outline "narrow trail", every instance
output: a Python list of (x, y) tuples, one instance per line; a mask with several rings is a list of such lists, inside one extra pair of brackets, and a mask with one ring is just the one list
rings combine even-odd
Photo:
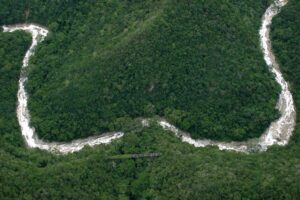
[[(190, 135), (180, 130), (163, 119), (156, 121), (161, 127), (172, 132), (184, 142), (188, 143), (197, 147), (204, 147), (210, 145), (216, 146), (221, 150), (229, 150), (247, 153), (261, 151), (266, 151), (271, 146), (275, 144), (283, 146), (287, 144), (293, 132), (296, 122), (296, 115), (294, 103), (292, 95), (289, 89), (288, 83), (284, 79), (274, 55), (272, 51), (272, 47), (270, 39), (270, 29), (273, 17), (279, 13), (282, 7), (288, 3), (288, 0), (275, 0), (266, 11), (262, 18), (262, 24), (259, 32), (261, 44), (261, 48), (264, 56), (264, 59), (270, 70), (274, 75), (276, 80), (281, 87), (281, 93), (276, 107), (279, 111), (281, 115), (279, 119), (271, 123), (268, 129), (264, 132), (260, 138), (250, 140), (243, 142), (223, 142), (208, 140), (200, 140), (192, 139)], [(27, 80), (26, 72), (29, 64), (29, 58), (33, 55), (37, 45), (43, 41), (48, 34), (48, 30), (40, 26), (31, 24), (17, 24), (19, 25), (3, 26), (4, 32), (13, 32), (19, 30), (26, 31), (32, 35), (32, 44), (24, 56), (19, 83), (19, 87), (17, 95), (18, 100), (17, 113), (18, 122), (21, 128), (21, 132), (28, 147), (31, 148), (38, 148), (55, 153), (65, 154), (79, 151), (86, 145), (93, 146), (101, 144), (109, 144), (111, 141), (122, 137), (125, 133), (121, 132), (106, 133), (99, 136), (90, 137), (83, 139), (74, 140), (68, 143), (54, 142), (46, 142), (39, 139), (34, 128), (30, 126), (30, 114), (28, 108), (28, 96), (24, 87)], [(143, 119), (142, 124), (147, 127), (152, 119), (151, 119)]]

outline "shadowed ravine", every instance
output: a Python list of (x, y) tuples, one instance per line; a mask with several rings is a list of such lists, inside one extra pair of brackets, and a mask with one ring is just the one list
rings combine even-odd
[[(287, 4), (289, 0), (276, 0), (266, 11), (262, 19), (262, 24), (259, 31), (261, 47), (264, 57), (264, 59), (270, 70), (274, 75), (276, 80), (281, 87), (281, 91), (278, 102), (276, 107), (279, 111), (281, 115), (279, 119), (271, 123), (268, 129), (264, 132), (260, 138), (250, 140), (243, 142), (221, 142), (209, 140), (196, 140), (191, 138), (189, 134), (181, 131), (163, 119), (156, 121), (163, 128), (172, 132), (183, 141), (193, 145), (196, 147), (204, 147), (210, 145), (216, 146), (221, 150), (232, 150), (247, 153), (259, 151), (266, 151), (268, 147), (275, 144), (283, 146), (287, 144), (293, 132), (295, 125), (296, 112), (292, 95), (289, 89), (288, 83), (284, 79), (274, 55), (272, 51), (270, 39), (270, 28), (273, 17), (279, 13), (281, 8)], [(3, 26), (4, 32), (12, 32), (18, 30), (26, 31), (32, 35), (32, 43), (24, 58), (19, 83), (19, 87), (17, 95), (18, 100), (17, 113), (18, 121), (21, 128), (21, 133), (24, 138), (26, 143), (29, 148), (38, 148), (52, 152), (65, 154), (81, 150), (85, 145), (94, 146), (100, 144), (107, 144), (116, 139), (120, 138), (125, 134), (122, 132), (106, 133), (98, 136), (75, 140), (68, 143), (51, 142), (46, 142), (39, 139), (33, 127), (30, 127), (30, 116), (28, 108), (28, 97), (24, 86), (27, 80), (26, 72), (29, 62), (30, 57), (32, 56), (37, 45), (44, 40), (48, 33), (46, 29), (37, 25), (29, 24), (19, 24), (21, 25)], [(151, 119), (143, 119), (142, 124), (147, 127), (152, 119)]]

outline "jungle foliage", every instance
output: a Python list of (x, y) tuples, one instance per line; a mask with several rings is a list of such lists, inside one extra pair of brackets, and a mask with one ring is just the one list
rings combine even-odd
[(9, 3), (0, 10), (1, 23), (34, 22), (44, 25), (50, 29), (50, 34), (37, 51), (36, 56), (32, 59), (27, 87), (29, 92), (29, 108), (32, 118), (32, 123), (40, 137), (49, 140), (69, 141), (71, 139), (99, 134), (108, 131), (123, 130), (122, 125), (115, 125), (143, 116), (147, 117), (160, 116), (164, 117), (182, 129), (191, 133), (194, 138), (208, 138), (220, 140), (244, 140), (258, 136), (279, 116), (275, 107), (279, 92), (279, 88), (264, 62), (259, 43), (258, 31), (262, 15), (270, 1), (229, 1), (225, 0), (199, 1), (150, 1), (50, 1), (46, 3), (39, 1), (17, 1), (18, 8), (23, 10), (23, 14)]
[(19, 76), (22, 64), (21, 63), (25, 53), (29, 47), (31, 37), (21, 32), (11, 33), (13, 34), (2, 33), (1, 29), (0, 36), (0, 136), (0, 140), (14, 142), (19, 145), (23, 145), (20, 135), (20, 131), (18, 127), (18, 123), (16, 117), (17, 89)]
[[(23, 33), (0, 33), (0, 122), (0, 199), (90, 199), (122, 199), (127, 200), (172, 199), (176, 200), (201, 199), (295, 199), (300, 199), (300, 127), (298, 118), (295, 132), (289, 144), (285, 147), (274, 146), (266, 152), (247, 155), (233, 152), (220, 151), (213, 147), (199, 148), (183, 143), (171, 133), (164, 131), (160, 128), (155, 126), (148, 128), (134, 127), (120, 140), (115, 141), (110, 145), (100, 145), (94, 148), (86, 148), (81, 152), (65, 156), (59, 156), (33, 149), (28, 149), (24, 147), (15, 114), (17, 85), (22, 58), (29, 44), (29, 36)], [(300, 2), (296, 0), (290, 0), (289, 4), (285, 7), (280, 15), (274, 19), (272, 34), (272, 41), (275, 53), (282, 70), (291, 87), (298, 114), (300, 110), (300, 60), (299, 56), (300, 30)], [(150, 153), (153, 152), (161, 153), (160, 157), (153, 159), (132, 159), (110, 160), (113, 158), (128, 154)], [(38, 50), (43, 51), (46, 45)]]

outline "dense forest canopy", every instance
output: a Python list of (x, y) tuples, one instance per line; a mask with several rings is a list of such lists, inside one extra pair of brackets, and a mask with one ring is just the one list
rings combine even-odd
[[(0, 168), (0, 199), (99, 199), (110, 200), (118, 199), (129, 200), (166, 199), (182, 200), (190, 199), (300, 199), (300, 131), (299, 120), (293, 137), (288, 146), (284, 147), (273, 147), (266, 152), (248, 155), (237, 153), (220, 151), (213, 147), (201, 148), (195, 148), (182, 142), (171, 134), (155, 126), (145, 129), (131, 129), (122, 140), (115, 141), (111, 145), (85, 149), (78, 153), (65, 156), (58, 156), (34, 149), (26, 149), (23, 144), (15, 113), (17, 85), (22, 58), (30, 43), (30, 36), (22, 32), (10, 33), (0, 33)], [(291, 0), (279, 16), (275, 18), (272, 28), (272, 41), (275, 53), (285, 77), (289, 81), (299, 114), (300, 108), (300, 59), (299, 55), (300, 33), (300, 2), (296, 0)], [(24, 1), (9, 1), (0, 0), (0, 22), (15, 23), (24, 18), (22, 8)], [(111, 160), (111, 156), (146, 152), (160, 152), (161, 156), (155, 159), (135, 159)], [(37, 8), (46, 10), (64, 8), (60, 2), (72, 2), (70, 1), (51, 1), (57, 4), (48, 2), (47, 6), (36, 6)], [(50, 39), (49, 44), (42, 46), (32, 66), (37, 64), (47, 58), (45, 48), (52, 43)], [(52, 11), (39, 18), (46, 24), (46, 20)], [(238, 1), (247, 4), (249, 1)], [(41, 59), (42, 51), (45, 57)]]
[(16, 117), (17, 87), (21, 66), (21, 62), (23, 58), (25, 53), (28, 49), (30, 42), (30, 35), (25, 34), (20, 32), (9, 34), (2, 33), (1, 29), (0, 36), (0, 95), (0, 134), (0, 140), (4, 142), (6, 140), (14, 143), (20, 145), (24, 145), (20, 137), (20, 133), (18, 123)]
[(105, 1), (52, 1), (48, 4), (38, 1), (17, 2), (19, 9), (12, 9), (12, 3), (7, 3), (0, 10), (1, 24), (29, 21), (41, 24), (49, 28), (50, 34), (38, 50), (30, 66), (29, 80), (27, 84), (30, 96), (29, 107), (32, 117), (32, 123), (40, 137), (49, 140), (68, 141), (75, 138), (111, 131), (124, 130), (124, 124), (138, 117), (162, 116), (182, 129), (191, 133), (194, 138), (207, 138), (219, 140), (243, 140), (260, 136), (273, 120), (279, 117), (275, 107), (279, 92), (279, 88), (264, 62), (260, 47), (258, 33), (261, 17), (270, 1), (227, 1), (223, 0), (203, 1), (194, 0), (189, 2), (179, 1)]

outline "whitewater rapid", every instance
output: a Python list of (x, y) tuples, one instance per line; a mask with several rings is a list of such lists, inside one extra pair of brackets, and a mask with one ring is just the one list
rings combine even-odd
[[(266, 11), (262, 18), (262, 24), (259, 32), (262, 51), (264, 55), (264, 59), (270, 70), (274, 75), (276, 80), (281, 87), (281, 92), (276, 107), (279, 111), (281, 115), (279, 119), (271, 123), (270, 127), (264, 132), (260, 138), (250, 140), (243, 142), (221, 142), (209, 140), (202, 140), (192, 139), (190, 135), (180, 130), (170, 123), (163, 119), (156, 121), (161, 127), (172, 132), (184, 142), (188, 143), (197, 147), (205, 147), (209, 145), (217, 146), (221, 150), (230, 150), (247, 153), (255, 151), (263, 151), (267, 150), (269, 146), (276, 144), (282, 146), (287, 144), (293, 132), (296, 121), (296, 115), (294, 103), (288, 84), (284, 79), (272, 50), (270, 39), (270, 28), (273, 17), (279, 13), (281, 8), (287, 4), (289, 0), (276, 0)], [(47, 142), (39, 139), (34, 129), (30, 124), (30, 114), (28, 108), (28, 96), (25, 89), (25, 85), (27, 80), (27, 71), (29, 64), (29, 58), (33, 55), (37, 45), (44, 40), (48, 33), (47, 29), (37, 25), (31, 24), (20, 24), (9, 26), (3, 26), (4, 32), (12, 32), (20, 30), (30, 33), (32, 37), (32, 43), (25, 55), (21, 71), (17, 96), (18, 101), (17, 110), (17, 117), (21, 129), (21, 133), (26, 143), (29, 148), (37, 148), (55, 153), (60, 153), (65, 154), (80, 151), (85, 145), (93, 146), (101, 144), (108, 144), (113, 140), (123, 137), (124, 133), (120, 132), (105, 133), (99, 136), (88, 137), (84, 139), (80, 139), (65, 143), (57, 142)], [(151, 119), (142, 119), (143, 126), (149, 126)]]
[(17, 107), (17, 116), (18, 120), (21, 130), (22, 136), (23, 136), (28, 147), (33, 148), (37, 148), (53, 152), (61, 153), (65, 154), (70, 153), (81, 150), (85, 145), (94, 146), (100, 144), (108, 144), (113, 140), (121, 137), (125, 134), (121, 132), (103, 134), (99, 136), (89, 137), (85, 139), (80, 139), (72, 141), (68, 143), (52, 142), (51, 143), (40, 140), (35, 132), (34, 128), (30, 126), (30, 116), (28, 108), (28, 96), (25, 89), (25, 84), (27, 80), (27, 70), (29, 63), (29, 59), (34, 53), (34, 51), (39, 43), (41, 43), (48, 34), (48, 30), (39, 26), (31, 24), (20, 24), (22, 25), (4, 26), (3, 27), (4, 32), (12, 32), (20, 30), (25, 31), (31, 34), (32, 38), (32, 43), (30, 47), (26, 53), (24, 58), (19, 81), (19, 85), (17, 95), (18, 104)]

